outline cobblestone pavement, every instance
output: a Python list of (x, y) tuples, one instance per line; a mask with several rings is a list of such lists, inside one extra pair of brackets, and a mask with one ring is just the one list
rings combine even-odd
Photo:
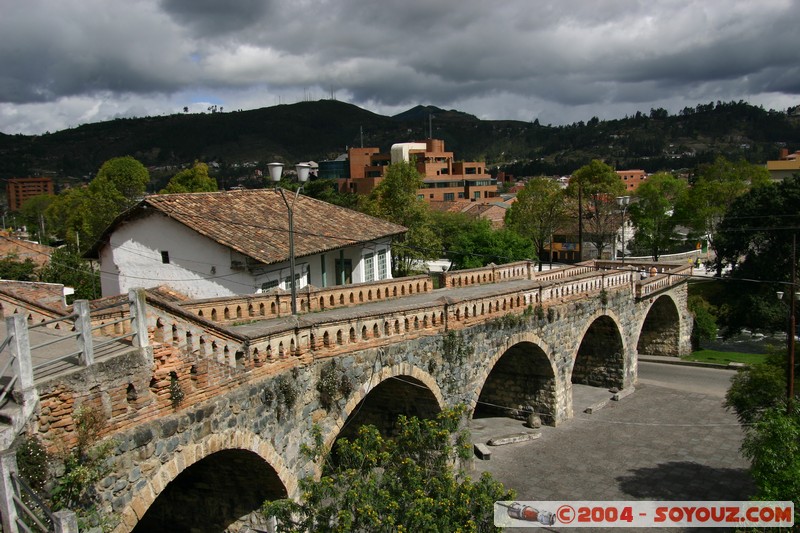
[[(739, 453), (743, 433), (734, 415), (724, 410), (720, 396), (686, 392), (651, 385), (640, 385), (634, 393), (618, 402), (609, 402), (604, 408), (589, 415), (576, 411), (575, 417), (557, 428), (544, 427), (538, 440), (491, 448), (492, 456), (490, 461), (475, 460), (476, 472), (487, 471), (508, 487), (515, 489), (519, 500), (747, 500), (755, 490), (748, 472), (748, 463)], [(527, 430), (522, 423), (508, 419), (484, 418), (471, 421), (473, 441), (482, 442), (493, 436)], [(506, 531), (533, 531), (529, 529), (509, 529)], [(662, 531), (680, 531), (673, 528)]]

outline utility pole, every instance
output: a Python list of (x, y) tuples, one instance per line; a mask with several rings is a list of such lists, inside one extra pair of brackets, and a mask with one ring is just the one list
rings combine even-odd
[(790, 313), (788, 339), (788, 357), (787, 380), (787, 414), (791, 414), (794, 397), (795, 363), (795, 346), (796, 324), (796, 301), (797, 281), (796, 276), (797, 272), (796, 263), (796, 233), (793, 233), (791, 264), (792, 272), (790, 292)]
[(581, 262), (583, 261), (583, 215), (582, 192), (582, 184), (583, 183), (579, 182), (578, 187), (578, 197), (579, 219), (578, 252), (578, 261)]

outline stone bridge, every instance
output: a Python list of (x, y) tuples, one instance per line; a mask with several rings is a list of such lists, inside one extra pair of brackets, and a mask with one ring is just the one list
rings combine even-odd
[(431, 417), (444, 408), (465, 403), (469, 416), (483, 412), (515, 416), (534, 410), (546, 424), (557, 425), (573, 416), (572, 384), (625, 389), (637, 382), (637, 353), (677, 355), (689, 352), (692, 320), (686, 306), (689, 265), (671, 263), (625, 263), (595, 261), (539, 273), (527, 262), (443, 274), (437, 290), (427, 276), (301, 292), (298, 317), (287, 315), (288, 297), (282, 293), (186, 302), (164, 291), (146, 291), (146, 318), (150, 345), (35, 383), (41, 401), (29, 425), (53, 451), (76, 443), (75, 412), (92, 408), (104, 421), (101, 437), (114, 439), (113, 472), (97, 485), (104, 511), (118, 518), (117, 531), (158, 531), (167, 523), (177, 530), (234, 530), (245, 525), (264, 529), (256, 511), (264, 500), (298, 495), (298, 479), (319, 472), (300, 452), (301, 443), (309, 443), (312, 426), (318, 425), (327, 444), (355, 433), (360, 425), (371, 422), (389, 433), (398, 414)]

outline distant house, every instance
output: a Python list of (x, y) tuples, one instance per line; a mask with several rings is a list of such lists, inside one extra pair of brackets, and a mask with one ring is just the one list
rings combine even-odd
[[(148, 196), (113, 222), (86, 256), (100, 261), (102, 295), (109, 296), (127, 292), (131, 288), (165, 286), (194, 298), (218, 297), (261, 292), (277, 288), (290, 290), (293, 277), (299, 289), (309, 284), (320, 287), (371, 281), (391, 278), (391, 238), (406, 231), (405, 227), (301, 195), (294, 205), (294, 227), (295, 273), (290, 272), (288, 210), (279, 192), (271, 189), (159, 195)], [(287, 199), (291, 204), (293, 193), (287, 193)]]
[(431, 209), (440, 212), (463, 213), (473, 218), (484, 219), (489, 221), (494, 229), (498, 229), (504, 227), (505, 215), (510, 204), (503, 203), (501, 198), (495, 198), (496, 202), (491, 204), (479, 203), (475, 203), (468, 200), (444, 201), (429, 201)]
[(49, 246), (39, 244), (34, 242), (19, 239), (12, 237), (7, 231), (0, 231), (0, 258), (7, 258), (12, 257), (24, 262), (25, 260), (30, 259), (35, 263), (37, 267), (42, 267), (49, 263), (50, 257), (54, 249)]
[(788, 149), (783, 148), (781, 151), (779, 160), (771, 160), (766, 162), (766, 167), (769, 172), (772, 181), (780, 181), (795, 174), (800, 174), (800, 150), (790, 154)]

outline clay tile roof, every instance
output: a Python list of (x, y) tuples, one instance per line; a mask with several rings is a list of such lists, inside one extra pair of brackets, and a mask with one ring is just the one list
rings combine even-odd
[[(154, 195), (149, 196), (129, 212), (120, 216), (105, 233), (101, 240), (90, 253), (96, 253), (113, 228), (124, 219), (140, 215), (142, 211), (153, 209), (183, 224), (202, 235), (265, 264), (281, 262), (289, 259), (288, 216), (287, 208), (279, 192), (272, 189)], [(387, 221), (305, 196), (301, 194), (293, 205), (295, 257), (302, 257), (405, 233), (407, 228)], [(286, 200), (292, 205), (295, 193), (285, 190)]]
[(30, 303), (55, 312), (58, 314), (66, 314), (66, 307), (64, 301), (63, 285), (59, 284), (35, 282), (26, 282), (7, 280), (2, 280), (0, 283), (0, 293), (10, 296), (23, 302)]
[(28, 241), (20, 240), (9, 236), (7, 232), (0, 232), (0, 256), (7, 257), (12, 255), (17, 256), (20, 261), (24, 261), (29, 258), (40, 267), (48, 263), (50, 256), (54, 249), (51, 247)]

